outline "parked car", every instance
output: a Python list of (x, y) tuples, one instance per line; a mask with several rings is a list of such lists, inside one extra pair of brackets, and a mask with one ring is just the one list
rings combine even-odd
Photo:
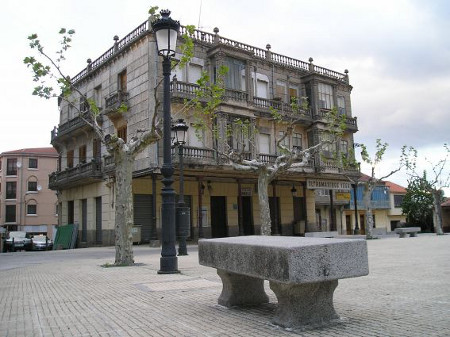
[(53, 242), (47, 236), (43, 235), (37, 235), (32, 237), (32, 249), (35, 250), (51, 250), (53, 247)]
[(30, 250), (31, 248), (31, 239), (27, 237), (27, 233), (23, 231), (12, 231), (8, 233), (8, 237), (5, 242), (5, 246), (6, 250), (7, 251), (26, 250)]

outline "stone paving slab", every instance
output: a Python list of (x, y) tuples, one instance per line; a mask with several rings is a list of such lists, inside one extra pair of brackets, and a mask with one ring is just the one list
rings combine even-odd
[(189, 256), (179, 257), (178, 264), (182, 274), (158, 275), (160, 249), (135, 245), (135, 260), (141, 265), (132, 267), (102, 268), (102, 264), (113, 262), (115, 250), (111, 247), (79, 249), (68, 251), (0, 253), (0, 336), (177, 336), (450, 336), (450, 235), (442, 236), (420, 234), (415, 238), (400, 239), (393, 238), (368, 241), (369, 261), (369, 276), (340, 280), (335, 293), (335, 309), (342, 319), (326, 328), (290, 331), (270, 324), (276, 305), (276, 299), (266, 282), (266, 290), (271, 302), (258, 308), (230, 309), (218, 305), (217, 300), (221, 290), (221, 282), (214, 269), (198, 265), (197, 246), (188, 246)]

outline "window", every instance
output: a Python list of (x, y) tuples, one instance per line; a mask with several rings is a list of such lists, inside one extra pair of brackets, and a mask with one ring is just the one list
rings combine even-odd
[(37, 213), (37, 205), (35, 204), (28, 204), (27, 207), (27, 215), (36, 215)]
[(262, 81), (264, 80), (257, 79), (256, 84), (256, 96), (258, 97), (267, 99), (268, 97), (268, 84), (270, 84), (266, 81)]
[(346, 158), (348, 155), (348, 142), (345, 140), (341, 140), (340, 143), (340, 148), (341, 154), (345, 156)]
[(292, 144), (293, 148), (297, 148), (298, 150), (302, 150), (302, 135), (299, 133), (293, 133), (292, 140)]
[(290, 86), (289, 89), (289, 103), (293, 102), (294, 100), (297, 101), (298, 104), (300, 104), (299, 100), (298, 89), (298, 88)]
[(11, 158), (7, 159), (7, 175), (10, 176), (16, 176), (17, 174), (17, 159), (15, 158)]
[(235, 150), (246, 152), (250, 152), (250, 144), (249, 140), (250, 136), (250, 125), (248, 120), (243, 120), (236, 118), (228, 122), (231, 129), (231, 134), (229, 138), (229, 145)]
[(259, 152), (263, 154), (270, 154), (270, 134), (266, 134), (260, 133), (258, 134), (259, 140)]
[(16, 199), (16, 194), (17, 183), (15, 182), (6, 182), (6, 199)]
[(118, 83), (118, 90), (124, 92), (128, 91), (127, 90), (127, 71), (125, 70), (119, 74)]
[(188, 73), (188, 82), (191, 83), (197, 83), (197, 81), (201, 78), (202, 74), (202, 66), (190, 63), (187, 69)]
[(100, 109), (102, 106), (102, 97), (101, 93), (102, 89), (101, 85), (94, 88), (94, 101), (98, 108)]
[(96, 138), (94, 138), (93, 141), (93, 158), (97, 160), (98, 161), (100, 161), (101, 157), (101, 143), (100, 139)]
[(87, 100), (86, 102), (85, 98), (83, 98), (88, 96), (85, 94), (82, 95), (84, 96), (80, 96), (80, 106), (79, 108), (80, 112), (87, 112), (89, 110), (89, 106)]
[(16, 221), (16, 205), (6, 205), (5, 208), (6, 213), (5, 216), (5, 222), (8, 223), (15, 223)]
[(319, 100), (319, 108), (324, 109), (332, 109), (333, 105), (334, 105), (333, 98), (333, 91), (332, 86), (327, 84), (320, 83), (318, 84)]
[(84, 145), (79, 147), (79, 163), (86, 163), (86, 145)]
[(286, 83), (285, 83), (281, 81), (277, 81), (276, 86), (276, 92), (275, 99), (280, 99), (281, 101), (285, 101), (286, 93)]
[(29, 158), (29, 163), (28, 168), (33, 169), (37, 169), (38, 167), (38, 159), (36, 158)]
[(338, 96), (337, 99), (338, 111), (340, 115), (346, 115), (346, 109), (345, 100), (344, 96)]
[(245, 91), (246, 90), (245, 81), (245, 63), (240, 60), (232, 58), (226, 58), (226, 66), (228, 67), (228, 71), (225, 77), (225, 86), (230, 89)]
[[(289, 136), (286, 136), (280, 144), (281, 145), (287, 148), (290, 148), (290, 141)], [(280, 139), (285, 135), (285, 131), (279, 131), (278, 139)]]
[[(332, 157), (334, 154), (336, 150), (336, 143), (328, 143), (328, 142), (324, 144), (322, 148), (323, 150), (323, 155), (327, 157)], [(328, 133), (324, 132), (320, 132), (320, 135), (319, 135), (321, 143), (323, 141), (328, 141), (332, 142), (332, 136)]]
[(37, 192), (38, 190), (37, 185), (37, 181), (28, 181), (28, 185), (27, 190), (29, 192)]
[(394, 207), (397, 208), (401, 208), (402, 206), (403, 201), (404, 197), (404, 195), (394, 195)]
[(118, 128), (117, 131), (117, 136), (122, 139), (126, 144), (127, 140), (127, 126), (125, 125), (123, 126)]
[(67, 152), (67, 167), (69, 168), (73, 168), (74, 160), (74, 152), (75, 151), (71, 150)]

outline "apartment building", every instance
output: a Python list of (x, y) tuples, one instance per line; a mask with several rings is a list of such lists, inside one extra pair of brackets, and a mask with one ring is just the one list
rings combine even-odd
[(25, 231), (31, 234), (45, 234), (52, 238), (55, 232), (55, 228), (58, 223), (58, 219), (57, 198), (56, 193), (48, 188), (49, 178), (49, 174), (57, 169), (58, 154), (54, 148), (49, 147), (47, 148), (30, 148), (4, 152), (0, 154), (0, 226), (4, 227), (7, 231)]
[[(286, 131), (286, 127), (274, 122), (270, 112), (271, 106), (284, 115), (292, 112), (290, 104), (292, 98), (308, 97), (309, 107), (297, 123), (291, 137), (285, 139), (285, 146), (307, 148), (320, 142), (325, 124), (324, 114), (336, 106), (345, 117), (347, 128), (345, 134), (334, 148), (330, 147), (312, 159), (303, 171), (280, 176), (271, 185), (269, 191), (272, 222), (275, 234), (288, 235), (302, 235), (305, 231), (334, 230), (343, 226), (343, 202), (333, 197), (339, 193), (348, 193), (351, 187), (346, 177), (359, 175), (358, 169), (345, 171), (335, 165), (331, 155), (336, 150), (349, 157), (358, 120), (352, 114), (348, 71), (341, 73), (315, 65), (312, 58), (307, 62), (272, 52), (270, 44), (263, 49), (220, 36), (217, 27), (213, 33), (196, 30), (192, 37), (195, 45), (194, 56), (186, 67), (172, 71), (171, 95), (173, 119), (184, 118), (189, 127), (186, 145), (183, 150), (185, 203), (191, 210), (191, 238), (206, 237), (220, 237), (259, 233), (259, 212), (257, 178), (255, 174), (237, 171), (217, 156), (217, 150), (226, 143), (233, 148), (247, 141), (248, 157), (272, 163), (280, 153), (275, 140)], [(60, 218), (61, 223), (78, 223), (81, 232), (78, 238), (89, 245), (114, 243), (114, 165), (105, 148), (79, 115), (78, 111), (63, 101), (59, 101), (60, 123), (52, 132), (52, 145), (58, 150), (60, 161), (58, 168), (50, 177), (50, 188), (58, 192), (61, 209)], [(93, 61), (89, 59), (86, 68), (72, 78), (80, 92), (93, 99), (102, 111), (98, 120), (104, 131), (129, 140), (141, 130), (149, 127), (157, 98), (162, 101), (162, 91), (154, 91), (155, 86), (162, 78), (161, 60), (158, 55), (154, 36), (147, 20), (122, 39), (114, 36), (114, 45), (101, 56)], [(142, 242), (158, 240), (161, 226), (161, 188), (162, 142), (151, 145), (136, 158), (133, 175), (134, 223), (141, 226)], [(230, 137), (223, 137), (217, 140), (206, 132), (198, 138), (191, 115), (180, 113), (184, 100), (192, 98), (198, 86), (196, 82), (205, 70), (214, 80), (217, 68), (225, 64), (229, 70), (226, 76), (224, 100), (219, 109), (217, 118), (213, 121), (218, 129), (232, 128), (236, 119), (249, 122), (255, 132), (239, 142), (235, 139), (245, 137), (237, 131)], [(175, 191), (179, 190), (178, 150), (174, 148), (172, 153), (175, 167)], [(118, 113), (118, 107), (125, 103), (129, 110), (125, 113)], [(84, 111), (88, 108), (80, 104), (80, 110)]]

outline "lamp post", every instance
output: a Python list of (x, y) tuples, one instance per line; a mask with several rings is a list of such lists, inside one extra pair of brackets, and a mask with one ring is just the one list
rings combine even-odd
[(186, 124), (183, 119), (179, 119), (172, 127), (172, 132), (174, 135), (175, 144), (178, 146), (179, 152), (179, 169), (180, 175), (179, 184), (179, 198), (178, 203), (176, 209), (176, 226), (177, 234), (179, 242), (178, 256), (188, 255), (187, 250), (186, 239), (188, 235), (189, 231), (190, 223), (190, 207), (185, 207), (184, 196), (184, 187), (183, 146), (185, 143), (185, 139), (188, 128)]
[(171, 156), (171, 117), (170, 86), (171, 64), (170, 58), (175, 55), (177, 38), (180, 25), (178, 21), (171, 19), (169, 10), (161, 10), (161, 17), (152, 23), (152, 29), (155, 34), (158, 52), (163, 58), (163, 163), (161, 171), (163, 177), (162, 182), (164, 186), (162, 188), (162, 225), (161, 231), (162, 245), (159, 274), (168, 274), (179, 273), (175, 245), (175, 193), (172, 186), (174, 169)]
[[(357, 184), (355, 181), (355, 184), (352, 184), (354, 195), (354, 208), (355, 222), (354, 235), (358, 235), (360, 234), (360, 230), (358, 222), (358, 215), (357, 196)], [(362, 144), (356, 143), (354, 143), (353, 146), (354, 150), (357, 147), (361, 147)]]

